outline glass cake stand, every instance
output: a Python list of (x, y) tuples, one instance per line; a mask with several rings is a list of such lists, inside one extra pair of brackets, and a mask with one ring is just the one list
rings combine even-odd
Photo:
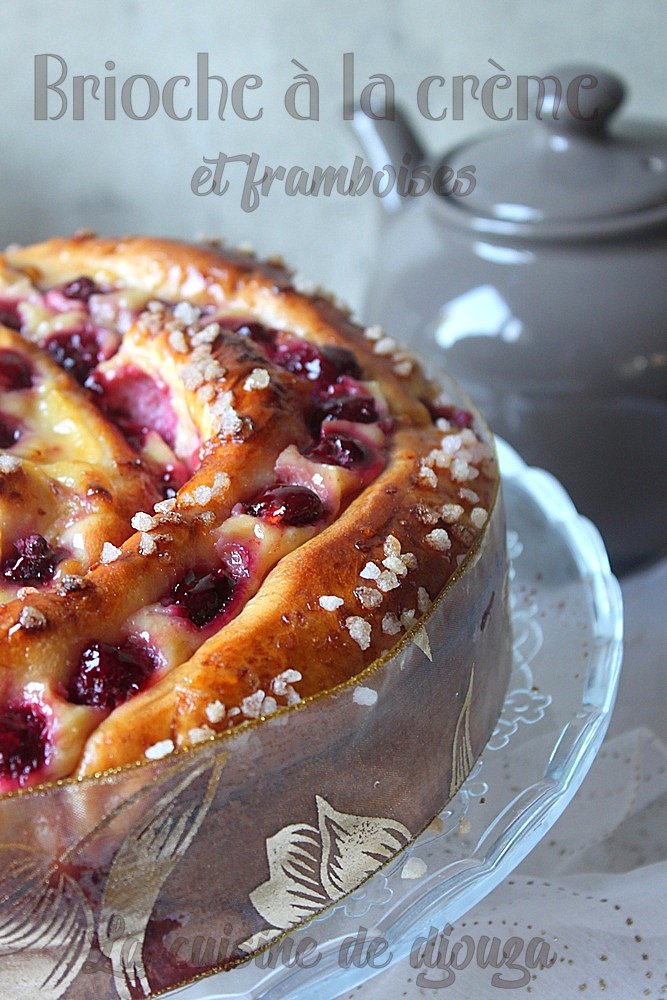
[[(514, 664), (502, 716), (484, 752), (455, 798), (413, 843), (351, 895), (290, 935), (292, 957), (301, 943), (302, 962), (288, 962), (284, 944), (274, 949), (275, 968), (270, 967), (272, 950), (231, 971), (214, 975), (168, 995), (186, 1000), (333, 998), (370, 978), (375, 972), (365, 962), (369, 942), (382, 938), (387, 944), (377, 955), (376, 970), (407, 955), (416, 939), (453, 923), (507, 877), (550, 828), (569, 803), (589, 769), (607, 729), (616, 694), (622, 654), (622, 611), (620, 588), (611, 573), (602, 540), (591, 523), (579, 515), (558, 481), (543, 471), (530, 468), (501, 440), (498, 445), (508, 519)], [(365, 944), (357, 945), (358, 964), (349, 964), (361, 928), (365, 928)]]

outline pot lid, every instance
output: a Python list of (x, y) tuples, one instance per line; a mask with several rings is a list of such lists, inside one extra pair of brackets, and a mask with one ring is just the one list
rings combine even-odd
[[(575, 238), (615, 235), (667, 222), (667, 129), (643, 126), (613, 132), (608, 129), (609, 120), (622, 102), (625, 94), (621, 80), (609, 72), (589, 66), (559, 67), (545, 74), (541, 121), (537, 116), (538, 80), (533, 78), (528, 104), (536, 118), (473, 140), (451, 150), (443, 160), (456, 171), (468, 165), (475, 166), (475, 185), (468, 195), (448, 195), (437, 202), (476, 231), (541, 238)], [(560, 83), (561, 93), (559, 98), (555, 83)]]

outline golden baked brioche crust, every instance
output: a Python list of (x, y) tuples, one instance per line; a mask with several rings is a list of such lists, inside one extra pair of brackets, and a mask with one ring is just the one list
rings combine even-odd
[[(49, 581), (8, 601), (0, 610), (0, 697), (14, 711), (28, 689), (49, 717), (47, 756), (18, 783), (96, 772), (212, 737), (223, 729), (328, 689), (355, 675), (412, 628), (476, 543), (497, 490), (497, 472), (491, 450), (465, 413), (437, 399), (439, 389), (426, 379), (412, 358), (378, 328), (363, 329), (325, 296), (297, 291), (289, 271), (247, 255), (144, 238), (101, 240), (85, 236), (8, 252), (0, 270), (0, 298), (17, 301), (23, 337), (2, 328), (0, 342), (28, 352), (38, 372), (63, 399), (80, 401), (80, 424), (107, 446), (102, 462), (99, 447), (92, 462), (114, 480), (113, 503), (90, 511), (91, 537), (75, 569), (63, 558)], [(58, 290), (83, 277), (94, 283), (93, 308), (76, 304), (73, 322), (96, 328), (114, 303), (113, 329), (119, 343), (93, 367), (83, 388), (46, 358), (68, 306)], [(82, 661), (103, 665), (104, 648), (115, 650), (140, 641), (150, 648), (156, 670), (112, 708), (99, 693), (81, 695)], [(118, 416), (108, 402), (119, 387), (125, 403), (135, 384), (173, 416), (131, 446), (112, 423)], [(308, 489), (320, 514), (291, 522), (253, 505), (278, 483)], [(231, 590), (217, 617), (198, 625), (181, 614), (202, 579), (212, 586), (225, 569)], [(166, 502), (157, 500), (163, 450), (189, 477)], [(351, 398), (367, 406), (362, 420), (349, 420), (327, 405)], [(0, 505), (11, 483), (26, 475), (22, 465), (0, 477)], [(339, 460), (322, 462), (322, 442)], [(9, 508), (4, 516), (15, 541)]]

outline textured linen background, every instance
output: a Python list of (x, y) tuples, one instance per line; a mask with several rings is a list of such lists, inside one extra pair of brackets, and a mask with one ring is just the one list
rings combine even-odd
[[(510, 74), (542, 72), (556, 63), (588, 58), (616, 70), (631, 83), (623, 115), (664, 117), (664, 56), (667, 4), (662, 0), (545, 2), (541, 0), (408, 0), (320, 3), (303, 0), (201, 0), (195, 3), (165, 0), (74, 0), (57, 6), (34, 0), (3, 0), (0, 44), (4, 77), (0, 91), (0, 167), (4, 193), (0, 224), (0, 242), (26, 242), (87, 225), (106, 233), (142, 232), (191, 238), (202, 232), (253, 243), (261, 253), (280, 252), (309, 277), (332, 287), (356, 308), (361, 308), (368, 265), (377, 251), (381, 207), (374, 198), (288, 198), (278, 190), (251, 215), (241, 211), (238, 183), (223, 197), (195, 198), (189, 180), (202, 157), (256, 151), (268, 165), (350, 165), (360, 148), (342, 118), (342, 53), (354, 51), (359, 84), (378, 71), (393, 76), (398, 99), (414, 109), (416, 85), (427, 74), (476, 74), (483, 80), (496, 72), (487, 61), (494, 58)], [(575, 800), (552, 833), (511, 878), (462, 921), (456, 929), (529, 937), (544, 930), (560, 958), (522, 991), (544, 1000), (601, 992), (617, 1000), (664, 994), (667, 945), (664, 903), (667, 886), (667, 765), (665, 715), (667, 563), (625, 581), (627, 652), (618, 706), (605, 749)], [(161, 113), (148, 122), (103, 121), (93, 108), (84, 121), (34, 122), (33, 117), (33, 56), (56, 52), (68, 61), (70, 74), (105, 74), (104, 61), (114, 59), (119, 82), (134, 73), (149, 73), (162, 83), (173, 74), (194, 75), (197, 50), (210, 52), (210, 71), (233, 80), (247, 72), (263, 76), (261, 122), (242, 122), (230, 113), (226, 122), (173, 122)], [(320, 82), (321, 121), (293, 122), (281, 103), (296, 71), (290, 59), (299, 59)], [(462, 122), (429, 123), (413, 115), (418, 132), (430, 149), (444, 150), (492, 123), (473, 104)], [(414, 971), (400, 964), (354, 994), (369, 998), (433, 996), (435, 988), (419, 990)], [(458, 975), (449, 995), (476, 1000), (491, 993), (488, 973), (471, 967)]]

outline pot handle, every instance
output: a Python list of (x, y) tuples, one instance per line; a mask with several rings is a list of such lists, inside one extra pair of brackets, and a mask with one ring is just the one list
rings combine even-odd
[[(395, 108), (395, 116), (393, 120), (375, 119), (368, 117), (358, 106), (355, 110), (351, 125), (367, 155), (374, 172), (381, 172), (387, 165), (391, 165), (397, 173), (404, 164), (411, 170), (428, 160), (406, 116), (399, 108)], [(393, 213), (404, 208), (410, 196), (401, 196), (397, 190), (397, 185), (393, 185), (392, 190), (380, 199), (386, 211)]]
[(568, 64), (551, 69), (543, 79), (550, 77), (560, 82), (561, 93), (557, 96), (555, 92), (548, 94), (543, 101), (541, 113), (542, 123), (553, 132), (565, 132), (598, 138), (606, 132), (608, 120), (620, 106), (625, 96), (624, 82), (610, 71), (587, 64)]

